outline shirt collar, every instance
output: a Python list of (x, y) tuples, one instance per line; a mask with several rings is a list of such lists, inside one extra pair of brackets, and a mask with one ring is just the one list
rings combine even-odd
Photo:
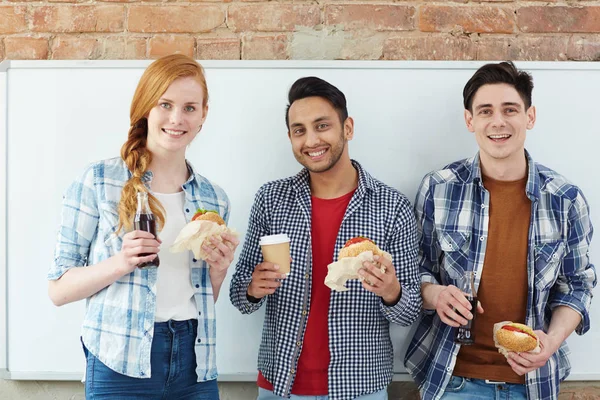
[[(527, 150), (525, 150), (525, 155), (528, 167), (528, 176), (526, 186), (526, 195), (532, 200), (537, 200), (540, 196), (540, 180), (536, 165), (532, 158)], [(482, 177), (480, 161), (479, 152), (466, 163), (471, 165), (470, 169), (467, 169), (467, 172), (463, 178), (464, 183), (477, 183), (481, 185), (481, 179)]]
[[(356, 160), (351, 160), (352, 165), (358, 171), (358, 184), (357, 193), (362, 194), (366, 193), (367, 190), (375, 191), (375, 185), (374, 178), (364, 170), (360, 164)], [(296, 175), (292, 179), (291, 185), (294, 190), (298, 192), (307, 191), (310, 193), (310, 177), (308, 169), (304, 168)]]
[[(187, 160), (186, 159), (186, 164), (189, 172), (189, 176), (187, 180), (183, 185), (186, 185), (190, 183), (195, 180), (196, 172), (195, 174), (195, 169), (191, 163)], [(153, 178), (153, 174), (152, 171), (147, 170), (144, 174), (141, 179), (144, 184), (148, 187), (149, 187), (151, 182)], [(129, 174), (131, 178), (132, 173), (129, 170)]]

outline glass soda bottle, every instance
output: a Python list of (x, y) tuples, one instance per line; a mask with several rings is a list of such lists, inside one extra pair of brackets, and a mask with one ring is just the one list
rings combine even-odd
[[(139, 230), (151, 233), (156, 239), (156, 222), (155, 217), (150, 208), (148, 201), (148, 194), (145, 192), (137, 192), (137, 208), (134, 220), (134, 230)], [(149, 268), (154, 268), (158, 267), (160, 262), (157, 254), (156, 258), (151, 261), (142, 263), (138, 265), (138, 268), (146, 269)], [(149, 256), (151, 253), (142, 253), (139, 257)]]

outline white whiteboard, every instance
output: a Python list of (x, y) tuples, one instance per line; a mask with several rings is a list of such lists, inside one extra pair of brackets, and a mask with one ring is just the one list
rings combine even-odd
[[(147, 61), (4, 61), (0, 67), (0, 101), (0, 147), (0, 351), (0, 367), (12, 379), (80, 379), (84, 366), (79, 336), (85, 302), (55, 308), (48, 298), (46, 273), (52, 261), (62, 193), (87, 164), (95, 160), (117, 156), (127, 134), (130, 100)], [(463, 122), (462, 87), (481, 62), (269, 62), (231, 61), (205, 62), (210, 96), (210, 107), (206, 125), (188, 151), (188, 157), (199, 172), (223, 186), (233, 203), (230, 224), (244, 235), (255, 191), (265, 182), (294, 174), (300, 169), (291, 152), (284, 120), (287, 90), (298, 77), (316, 75), (336, 85), (347, 95), (349, 112), (355, 121), (355, 138), (350, 144), (350, 154), (375, 176), (406, 194), (413, 201), (421, 178), (430, 171), (458, 159), (472, 156), (478, 148)], [(562, 173), (581, 187), (591, 206), (594, 225), (600, 230), (600, 186), (598, 182), (600, 151), (600, 129), (598, 123), (600, 83), (600, 63), (524, 63), (517, 64), (533, 73), (535, 86), (533, 100), (539, 113), (535, 129), (528, 134), (527, 147), (535, 159)], [(217, 305), (217, 361), (222, 380), (253, 380), (256, 376), (256, 362), (263, 317), (262, 312), (243, 317), (227, 300), (230, 272)], [(600, 364), (588, 352), (600, 342), (600, 305), (592, 304), (592, 330), (583, 337), (570, 337), (572, 380), (600, 379)], [(393, 327), (393, 340), (396, 347), (395, 380), (409, 379), (402, 365), (409, 330)], [(599, 237), (591, 249), (593, 262), (600, 263)], [(219, 145), (223, 152), (207, 150)]]

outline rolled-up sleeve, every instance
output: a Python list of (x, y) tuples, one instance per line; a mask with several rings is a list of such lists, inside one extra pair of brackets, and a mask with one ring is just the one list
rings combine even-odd
[(418, 257), (418, 262), (420, 273), (422, 283), (440, 284), (441, 280), (440, 275), (440, 267), (439, 262), (441, 253), (436, 234), (434, 220), (434, 215), (435, 205), (433, 199), (431, 180), (431, 174), (424, 177), (418, 191), (415, 203), (415, 213), (417, 221), (417, 226), (418, 246), (419, 250)]
[(420, 313), (422, 304), (417, 256), (418, 251), (417, 240), (417, 230), (415, 217), (412, 211), (412, 208), (407, 198), (401, 197), (396, 218), (394, 224), (394, 233), (391, 238), (389, 250), (393, 257), (396, 274), (401, 285), (401, 296), (399, 302), (392, 306), (388, 306), (381, 302), (381, 308), (384, 316), (391, 322), (406, 326), (410, 325), (416, 320)]
[(582, 320), (575, 330), (580, 336), (589, 330), (590, 326), (589, 310), (592, 298), (592, 290), (597, 282), (596, 270), (589, 257), (589, 248), (593, 233), (593, 229), (589, 214), (589, 207), (583, 195), (579, 192), (569, 211), (569, 221), (567, 245), (567, 253), (563, 259), (558, 277), (553, 289), (549, 305), (553, 309), (559, 306), (567, 306), (581, 314)]
[(92, 167), (88, 167), (81, 177), (73, 182), (64, 194), (63, 198), (60, 223), (54, 257), (54, 261), (50, 268), (47, 276), (48, 280), (57, 280), (66, 272), (73, 267), (79, 267), (87, 265), (91, 244), (97, 232), (99, 215), (94, 182), (94, 171)]
[(247, 295), (248, 287), (252, 279), (252, 274), (256, 265), (262, 262), (262, 255), (259, 244), (260, 237), (269, 233), (264, 210), (264, 192), (262, 187), (258, 192), (251, 210), (248, 227), (242, 250), (230, 285), (230, 302), (243, 314), (249, 314), (258, 310), (264, 302), (267, 297), (263, 297), (259, 302), (255, 303), (248, 300)]

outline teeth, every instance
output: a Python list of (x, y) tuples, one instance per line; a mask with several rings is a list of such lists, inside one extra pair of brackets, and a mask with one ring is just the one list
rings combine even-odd
[(510, 137), (510, 135), (505, 134), (503, 135), (490, 135), (489, 137), (493, 139), (501, 139)]
[(317, 157), (325, 153), (326, 150), (322, 150), (318, 152), (308, 152), (309, 156), (313, 157)]
[(179, 136), (185, 133), (185, 131), (176, 131), (167, 129), (163, 129), (163, 131), (170, 135)]

